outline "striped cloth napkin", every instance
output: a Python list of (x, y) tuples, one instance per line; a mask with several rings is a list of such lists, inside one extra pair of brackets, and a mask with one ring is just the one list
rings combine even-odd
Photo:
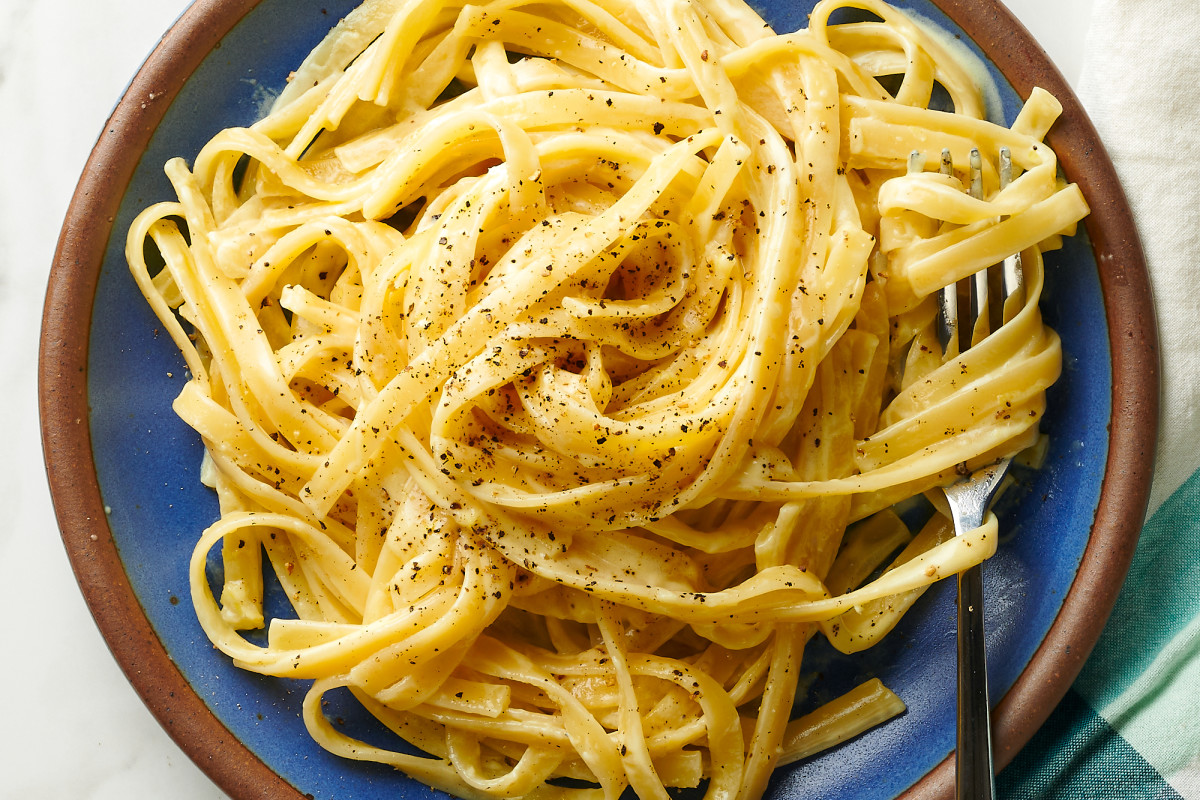
[(1096, 0), (1093, 23), (1088, 36), (1079, 94), (1112, 157), (1132, 207), (1144, 245), (1157, 306), (1162, 356), (1162, 412), (1155, 476), (1148, 517), (1132, 567), (1111, 620), (1072, 689), (1044, 727), (999, 779), (999, 797), (1056, 800), (1095, 798), (1200, 800), (1200, 343), (1194, 331), (1200, 316), (1200, 103), (1196, 89), (1200, 66), (1200, 3), (1195, 0)]

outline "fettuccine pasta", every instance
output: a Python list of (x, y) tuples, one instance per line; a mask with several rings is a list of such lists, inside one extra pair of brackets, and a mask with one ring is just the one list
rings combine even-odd
[[(303, 719), (322, 747), (347, 758), (380, 761), (463, 798), (496, 797), (667, 798), (666, 788), (704, 786), (707, 798), (759, 798), (773, 769), (854, 735), (904, 710), (897, 697), (874, 680), (814, 713), (791, 720), (805, 645), (818, 633), (849, 653), (883, 637), (929, 584), (988, 558), (997, 545), (996, 518), (957, 538), (943, 513), (911, 532), (894, 508), (974, 467), (1037, 445), (1046, 389), (1060, 373), (1060, 343), (1038, 314), (1043, 257), (1088, 211), (1078, 187), (1062, 183), (1045, 136), (1061, 107), (1036, 89), (1011, 128), (987, 121), (979, 86), (937, 38), (878, 0), (822, 0), (802, 32), (777, 35), (742, 0), (492, 0), (366, 0), (308, 57), (264, 120), (218, 133), (193, 160), (165, 166), (178, 199), (149, 207), (133, 224), (126, 249), (133, 276), (186, 359), (189, 377), (174, 409), (205, 441), (203, 480), (217, 492), (221, 518), (201, 535), (191, 559), (191, 600), (211, 642), (247, 671), (311, 680)], [(936, 291), (1017, 251), (1024, 255), (1024, 291), (1009, 300), (1000, 327), (968, 350), (943, 354), (934, 329)], [(322, 714), (322, 698), (346, 690), (421, 755), (355, 740)], [(939, 154), (945, 147), (963, 167), (973, 147), (983, 153), (983, 200), (964, 192), (964, 173), (909, 168), (910, 153)], [(282, 584), (296, 617), (264, 620), (264, 569)], [(1017, 177), (1001, 190), (995, 153), (1010, 149)], [(830, 25), (838, 8), (865, 10), (869, 21)], [(214, 588), (206, 566), (219, 545), (222, 566)], [(268, 626), (264, 647), (239, 632)]]

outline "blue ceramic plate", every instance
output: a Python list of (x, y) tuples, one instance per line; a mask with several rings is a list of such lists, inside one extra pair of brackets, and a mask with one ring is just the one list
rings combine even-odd
[[(131, 680), (180, 745), (232, 796), (371, 798), (425, 796), (430, 792), (387, 767), (338, 759), (312, 743), (299, 717), (304, 684), (244, 673), (208, 644), (188, 600), (187, 560), (199, 532), (217, 516), (215, 497), (197, 479), (203, 446), (170, 409), (186, 367), (130, 279), (123, 255), (125, 230), (136, 213), (151, 202), (173, 198), (161, 167), (171, 156), (191, 157), (221, 128), (252, 123), (284, 84), (286, 75), (355, 3), (344, 0), (215, 0), (195, 5), (170, 32), (131, 86), (92, 157), (64, 229), (47, 301), (41, 369), (43, 428), (51, 484), (67, 549), (98, 623)], [(1007, 763), (1060, 699), (1100, 631), (1132, 551), (1146, 497), (1157, 390), (1152, 315), (1140, 250), (1108, 160), (1068, 88), (1019, 25), (994, 0), (910, 1), (901, 5), (959, 38), (989, 69), (999, 91), (993, 117), (1010, 123), (1034, 81), (1052, 90), (1068, 109), (1052, 139), (1069, 177), (1082, 185), (1095, 211), (1085, 230), (1049, 258), (1044, 317), (1063, 336), (1064, 375), (1052, 391), (1044, 429), (1052, 435), (1046, 468), (1027, 474), (1002, 514), (1003, 545), (986, 567), (989, 674), (994, 698), (1005, 698), (997, 712), (998, 760)], [(936, 795), (948, 792), (946, 759), (954, 747), (955, 638), (952, 582), (943, 582), (874, 650), (850, 659), (814, 644), (808, 659), (815, 697), (829, 697), (868, 676), (881, 677), (909, 706), (906, 714), (832, 751), (780, 771), (770, 789), (772, 797), (895, 798), (914, 788)], [(759, 8), (779, 31), (804, 26), (809, 0), (766, 0)], [(382, 737), (348, 704), (328, 711), (364, 738)], [(267, 603), (282, 614), (286, 604), (276, 586)]]

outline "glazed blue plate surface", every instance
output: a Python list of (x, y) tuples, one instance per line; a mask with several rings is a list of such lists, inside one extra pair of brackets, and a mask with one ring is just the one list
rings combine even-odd
[[(151, 202), (174, 199), (161, 167), (171, 157), (191, 158), (220, 129), (255, 122), (284, 84), (287, 75), (354, 4), (345, 0), (265, 0), (250, 12), (209, 55), (174, 100), (141, 159), (114, 224), (95, 295), (87, 361), (92, 450), (109, 525), (132, 589), (167, 652), (199, 697), (234, 736), (301, 793), (317, 798), (412, 798), (433, 793), (388, 767), (344, 760), (327, 753), (310, 740), (299, 715), (306, 683), (260, 677), (240, 670), (210, 646), (195, 617), (189, 598), (187, 563), (197, 536), (217, 515), (215, 496), (198, 482), (203, 445), (170, 409), (186, 378), (184, 363), (129, 277), (123, 253), (125, 233), (134, 216)], [(1048, 257), (1044, 318), (1062, 335), (1064, 374), (1051, 392), (1043, 428), (1050, 436), (1049, 456), (1042, 470), (1024, 473), (1002, 512), (1003, 543), (985, 569), (990, 680), (994, 700), (1011, 688), (1045, 637), (1076, 575), (1097, 508), (1107, 457), (1112, 381), (1108, 330), (1096, 262), (1082, 226), (1079, 235)], [(954, 747), (955, 637), (953, 583), (944, 582), (932, 590), (879, 647), (850, 659), (814, 642), (807, 657), (814, 698), (829, 698), (868, 677), (880, 677), (908, 705), (907, 713), (827, 753), (779, 771), (769, 796), (865, 800), (895, 798), (943, 761)], [(1021, 104), (1014, 89), (953, 22), (928, 1), (900, 4), (960, 38), (990, 70), (1001, 102), (990, 110), (995, 119), (1011, 122)], [(765, 17), (780, 31), (804, 26), (809, 3), (773, 0), (758, 4)], [(357, 735), (387, 743), (387, 734), (373, 729), (351, 703), (336, 698), (327, 713)], [(268, 597), (268, 611), (289, 615), (277, 585)]]

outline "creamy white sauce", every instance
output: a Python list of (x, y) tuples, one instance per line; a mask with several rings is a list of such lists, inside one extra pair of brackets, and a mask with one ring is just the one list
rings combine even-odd
[(970, 76), (972, 81), (977, 87), (984, 101), (987, 118), (999, 124), (1008, 124), (1003, 115), (1003, 107), (1000, 97), (999, 90), (987, 65), (963, 40), (933, 21), (907, 8), (904, 13), (924, 32), (941, 45)]

